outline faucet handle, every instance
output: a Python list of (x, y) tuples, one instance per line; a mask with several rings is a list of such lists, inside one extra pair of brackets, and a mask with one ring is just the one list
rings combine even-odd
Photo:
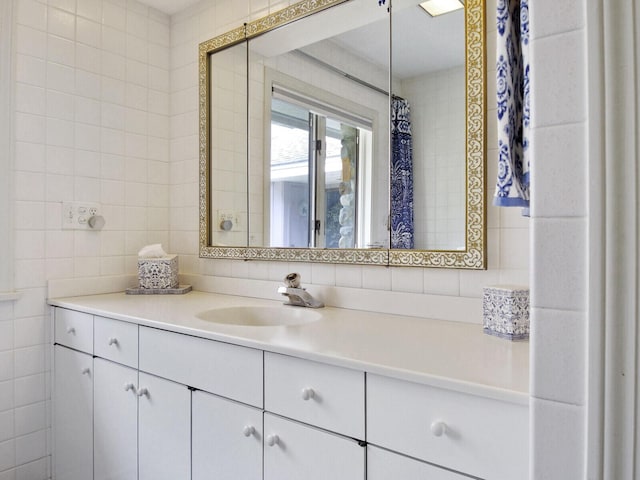
[(301, 277), (299, 273), (294, 272), (286, 275), (284, 279), (284, 282), (287, 287), (294, 288), (299, 288), (301, 284)]

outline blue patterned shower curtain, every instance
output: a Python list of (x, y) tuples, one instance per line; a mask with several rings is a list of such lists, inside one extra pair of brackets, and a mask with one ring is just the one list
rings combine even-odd
[(409, 103), (404, 99), (393, 96), (391, 103), (391, 138), (392, 148), (391, 171), (391, 248), (398, 249), (414, 249), (413, 186), (413, 165), (412, 144)]
[(498, 173), (497, 184), (493, 203), (497, 206), (515, 206), (524, 208), (524, 214), (528, 216), (529, 198), (529, 170), (530, 166), (529, 157), (530, 103), (529, 27), (528, 0), (497, 0), (497, 108), (498, 130)]

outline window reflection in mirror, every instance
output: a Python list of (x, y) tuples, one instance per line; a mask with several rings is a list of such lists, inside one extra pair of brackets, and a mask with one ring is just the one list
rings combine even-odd
[[(320, 21), (321, 16), (304, 19), (304, 30), (296, 30), (301, 24), (295, 22), (249, 40), (249, 109), (250, 125), (249, 174), (250, 180), (249, 245), (258, 247), (319, 248), (325, 249), (388, 248), (389, 136), (389, 100), (388, 96), (389, 64), (388, 34), (375, 39), (380, 48), (366, 57), (352, 52), (348, 44), (369, 41), (356, 35), (358, 28), (371, 22), (389, 23), (386, 8), (379, 8), (376, 4), (352, 5), (348, 2), (335, 8), (335, 21)], [(350, 15), (337, 13), (343, 7), (353, 10)], [(343, 73), (350, 72), (357, 80)]]
[(371, 122), (365, 119), (359, 119), (330, 105), (323, 105), (287, 91), (274, 87), (271, 101), (270, 154), (270, 247), (293, 247), (354, 248), (367, 242), (367, 225), (371, 222), (363, 215), (368, 209), (361, 207), (364, 201), (360, 185), (366, 190), (371, 188), (366, 185), (371, 164), (371, 145), (372, 141)]

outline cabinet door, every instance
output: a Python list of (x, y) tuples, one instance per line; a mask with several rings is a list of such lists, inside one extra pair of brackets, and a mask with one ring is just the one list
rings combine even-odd
[(59, 480), (84, 480), (91, 479), (93, 474), (93, 360), (91, 355), (85, 354), (56, 345), (54, 349), (54, 375), (55, 379), (54, 394), (54, 479)]
[(264, 449), (264, 480), (359, 480), (365, 480), (365, 448), (361, 446), (353, 439), (334, 434), (266, 413), (264, 417), (265, 444)]
[(367, 480), (395, 480), (400, 479), (423, 480), (469, 480), (470, 477), (447, 470), (410, 458), (372, 446), (367, 446)]
[(262, 411), (255, 408), (200, 391), (192, 393), (192, 480), (262, 480)]
[(139, 472), (139, 480), (177, 480), (190, 478), (190, 451), (191, 447), (190, 428), (191, 413), (190, 404), (191, 392), (186, 386), (140, 372), (139, 377), (139, 421), (138, 428), (139, 442), (138, 446)]
[(137, 480), (137, 394), (138, 375), (137, 370), (113, 363), (103, 359), (95, 358), (94, 363), (95, 376), (94, 381), (94, 480)]

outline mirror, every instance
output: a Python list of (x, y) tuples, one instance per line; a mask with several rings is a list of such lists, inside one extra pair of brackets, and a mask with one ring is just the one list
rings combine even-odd
[[(337, 0), (321, 2), (306, 0), (200, 45), (200, 249), (202, 257), (467, 268), (486, 268), (484, 201), (485, 113), (484, 0), (466, 0), (464, 10), (433, 18), (420, 9), (416, 0), (394, 0), (392, 13), (368, 0)], [(411, 114), (412, 172), (397, 164), (399, 146), (407, 143), (392, 131), (403, 132), (407, 107)], [(410, 203), (414, 206), (409, 218), (403, 208)], [(238, 86), (244, 83), (249, 96), (244, 97)], [(431, 37), (414, 37), (417, 32), (433, 33)], [(409, 187), (396, 188), (409, 177)], [(242, 70), (243, 54), (249, 69)], [(413, 219), (408, 229), (406, 218)]]

